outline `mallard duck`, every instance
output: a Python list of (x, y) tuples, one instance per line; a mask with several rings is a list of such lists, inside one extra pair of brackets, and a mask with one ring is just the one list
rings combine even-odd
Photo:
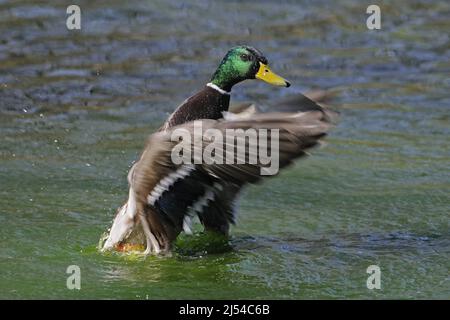
[[(186, 100), (171, 114), (160, 129), (149, 137), (147, 144), (139, 160), (133, 166), (128, 174), (129, 190), (128, 200), (118, 210), (102, 250), (120, 250), (126, 243), (130, 249), (135, 245), (145, 248), (144, 254), (170, 252), (173, 242), (182, 231), (191, 232), (190, 222), (196, 215), (206, 230), (228, 236), (229, 226), (235, 223), (237, 196), (245, 185), (258, 182), (265, 177), (263, 170), (269, 166), (260, 159), (255, 162), (249, 163), (252, 139), (243, 138), (246, 152), (243, 159), (233, 153), (230, 161), (225, 163), (197, 162), (194, 155), (196, 151), (205, 152), (211, 139), (205, 137), (205, 132), (211, 130), (226, 137), (231, 129), (248, 130), (262, 130), (257, 132), (270, 132), (270, 137), (278, 136), (278, 150), (270, 143), (269, 152), (278, 151), (278, 168), (284, 168), (294, 160), (306, 154), (306, 150), (316, 146), (331, 127), (330, 112), (307, 98), (308, 109), (300, 112), (280, 112), (258, 113), (252, 105), (238, 113), (229, 113), (230, 93), (233, 86), (247, 79), (258, 79), (277, 86), (289, 87), (290, 83), (270, 70), (267, 59), (257, 49), (247, 46), (239, 46), (228, 51), (209, 82), (203, 89)], [(173, 138), (174, 132), (181, 130), (193, 135), (198, 123), (202, 126), (201, 136), (192, 140), (192, 151), (187, 158), (192, 162), (174, 163), (173, 152), (181, 140)], [(224, 155), (228, 150), (230, 141), (221, 141), (215, 145), (214, 155)], [(259, 135), (256, 150), (262, 148)]]

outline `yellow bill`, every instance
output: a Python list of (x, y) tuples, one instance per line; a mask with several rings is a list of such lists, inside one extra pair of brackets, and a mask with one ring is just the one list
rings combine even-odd
[(261, 62), (259, 62), (260, 66), (258, 71), (255, 76), (256, 78), (264, 81), (270, 84), (278, 86), (283, 86), (288, 87), (291, 85), (288, 81), (271, 71), (269, 67)]

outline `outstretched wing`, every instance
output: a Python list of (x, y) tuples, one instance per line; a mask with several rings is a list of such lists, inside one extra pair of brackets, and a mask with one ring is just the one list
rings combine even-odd
[[(249, 164), (249, 159), (263, 147), (259, 135), (257, 148), (251, 148), (252, 140), (242, 136), (227, 140), (231, 128), (243, 130), (254, 129), (257, 133), (266, 132), (268, 140), (267, 147), (267, 155), (278, 153), (278, 168), (284, 168), (298, 158), (305, 155), (307, 150), (317, 145), (331, 127), (329, 116), (324, 109), (297, 113), (268, 113), (252, 115), (251, 119), (223, 120), (201, 120), (203, 135), (195, 136), (195, 123), (191, 122), (152, 135), (143, 154), (133, 170), (130, 182), (139, 199), (156, 209), (155, 211), (176, 230), (189, 229), (189, 218), (197, 214), (205, 227), (223, 233), (227, 233), (229, 224), (234, 222), (234, 204), (236, 196), (247, 183), (256, 183), (266, 176), (268, 168), (274, 164), (264, 162), (259, 158)], [(186, 130), (192, 138), (190, 163), (174, 164), (172, 160), (172, 152), (179, 141), (171, 141), (171, 134), (178, 129)], [(223, 139), (218, 142), (214, 139), (214, 154), (229, 155), (232, 150), (228, 163), (194, 163), (198, 154), (204, 155), (206, 150), (213, 140), (205, 134), (210, 128), (221, 134)], [(245, 145), (244, 154), (237, 152), (238, 141)], [(270, 143), (272, 137), (278, 139), (278, 145)]]

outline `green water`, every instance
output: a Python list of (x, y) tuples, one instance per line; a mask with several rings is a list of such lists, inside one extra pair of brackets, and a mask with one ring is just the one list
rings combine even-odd
[[(0, 11), (0, 298), (116, 298), (139, 299), (172, 298), (251, 298), (299, 299), (310, 298), (450, 298), (450, 239), (449, 226), (450, 190), (449, 103), (450, 81), (449, 6), (447, 1), (378, 1), (382, 11), (382, 30), (367, 31), (365, 10), (368, 4), (360, 1), (263, 1), (257, 3), (232, 1), (181, 3), (174, 1), (82, 1), (82, 31), (68, 31), (65, 27), (65, 7), (59, 2), (1, 1)], [(267, 183), (247, 189), (241, 199), (238, 225), (233, 228), (228, 250), (219, 250), (200, 234), (180, 239), (173, 257), (140, 257), (100, 254), (95, 248), (101, 235), (110, 225), (116, 208), (127, 198), (126, 173), (142, 149), (147, 135), (159, 126), (175, 106), (206, 83), (228, 47), (243, 43), (256, 46), (268, 57), (273, 70), (290, 80), (293, 86), (287, 90), (273, 87), (251, 80), (234, 88), (232, 100), (274, 104), (278, 99), (314, 88), (330, 89), (334, 94), (333, 106), (343, 114), (340, 123), (327, 140), (328, 145)], [(81, 270), (81, 290), (66, 289), (66, 267), (77, 264)], [(366, 286), (368, 265), (381, 266), (381, 290), (369, 290)]]

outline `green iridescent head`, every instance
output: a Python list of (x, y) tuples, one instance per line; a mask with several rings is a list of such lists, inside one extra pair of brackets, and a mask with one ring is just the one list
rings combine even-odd
[(246, 46), (239, 46), (230, 49), (223, 59), (218, 68), (212, 77), (211, 82), (226, 91), (230, 91), (233, 85), (247, 79), (259, 79), (274, 85), (289, 87), (290, 83), (281, 77), (272, 72), (269, 68), (267, 59), (261, 54), (261, 52), (252, 47)]

